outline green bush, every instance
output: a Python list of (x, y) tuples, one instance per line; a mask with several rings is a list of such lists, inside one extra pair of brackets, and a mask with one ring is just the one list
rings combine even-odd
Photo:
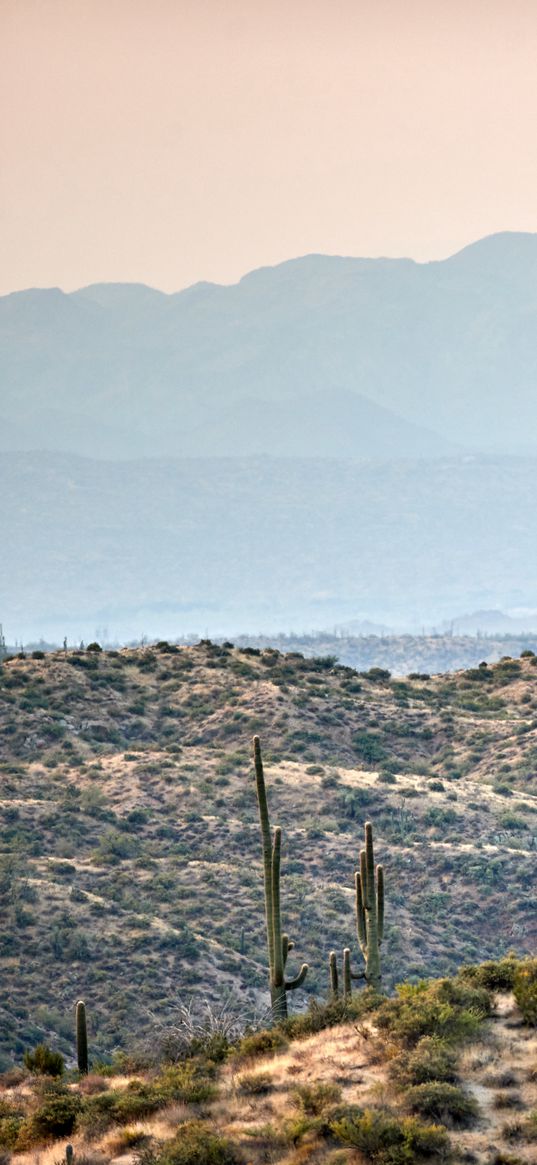
[(505, 957), (496, 961), (490, 960), (476, 966), (463, 966), (459, 973), (461, 978), (492, 991), (504, 992), (513, 990), (515, 975), (520, 961), (513, 955), (509, 954)]
[(449, 1140), (445, 1129), (435, 1125), (426, 1125), (414, 1117), (399, 1118), (380, 1110), (365, 1110), (361, 1115), (336, 1119), (331, 1126), (333, 1134), (343, 1143), (359, 1150), (367, 1160), (372, 1161), (377, 1165), (407, 1165), (432, 1158), (437, 1162), (447, 1159), (449, 1152)]
[(171, 1103), (179, 1101), (188, 1104), (199, 1104), (214, 1097), (215, 1089), (209, 1066), (191, 1060), (168, 1068), (153, 1081), (131, 1080), (126, 1089), (106, 1091), (86, 1099), (79, 1123), (85, 1128), (90, 1129), (97, 1126), (103, 1131), (112, 1124), (126, 1124), (146, 1117)]
[(242, 1075), (238, 1082), (238, 1090), (242, 1095), (247, 1096), (264, 1095), (271, 1091), (274, 1086), (271, 1076), (267, 1073), (260, 1072), (258, 1073), (249, 1073)]
[(483, 1019), (491, 1013), (490, 998), (486, 990), (460, 980), (439, 979), (412, 984), (407, 983), (397, 986), (397, 997), (385, 1001), (377, 1013), (376, 1021), (379, 1028), (386, 1031), (405, 1048), (412, 1048), (425, 1036), (434, 1036), (454, 1044), (461, 1043), (476, 1036)]
[(312, 1116), (319, 1116), (329, 1108), (340, 1102), (341, 1098), (341, 1088), (335, 1084), (319, 1082), (298, 1086), (292, 1093), (292, 1100), (294, 1105), (302, 1110), (304, 1114)]
[(405, 1105), (411, 1112), (423, 1117), (440, 1123), (449, 1127), (471, 1125), (478, 1115), (478, 1107), (474, 1098), (466, 1093), (459, 1087), (451, 1083), (443, 1081), (430, 1081), (410, 1087), (405, 1094)]
[(525, 960), (519, 964), (514, 979), (514, 995), (525, 1021), (533, 1026), (537, 1026), (537, 958)]
[(24, 1147), (54, 1137), (59, 1137), (71, 1134), (82, 1105), (81, 1098), (76, 1094), (63, 1089), (45, 1094), (41, 1104), (36, 1110), (22, 1125), (19, 1134), (19, 1143)]
[(232, 1143), (201, 1121), (195, 1120), (183, 1123), (179, 1126), (176, 1137), (161, 1146), (152, 1153), (143, 1152), (138, 1155), (139, 1165), (238, 1165), (241, 1159)]
[(453, 1049), (440, 1038), (436, 1036), (424, 1036), (413, 1049), (401, 1053), (389, 1066), (389, 1075), (396, 1084), (403, 1087), (426, 1084), (432, 1081), (438, 1081), (454, 1083), (457, 1077), (456, 1065), (457, 1057)]
[(33, 1051), (27, 1050), (24, 1054), (24, 1063), (28, 1070), (34, 1074), (41, 1075), (47, 1075), (53, 1077), (58, 1077), (62, 1075), (64, 1071), (65, 1065), (63, 1057), (59, 1052), (54, 1052), (46, 1044), (38, 1044)]
[(9, 1113), (7, 1105), (1, 1104), (0, 1111), (0, 1149), (14, 1149), (17, 1144), (20, 1129), (23, 1122), (22, 1116), (14, 1110)]
[(358, 758), (362, 763), (370, 765), (379, 764), (387, 759), (387, 753), (377, 734), (365, 731), (353, 735), (352, 743)]
[(281, 1030), (276, 1028), (269, 1030), (262, 1030), (246, 1036), (242, 1040), (237, 1051), (237, 1059), (244, 1060), (251, 1058), (260, 1057), (281, 1051), (288, 1046), (288, 1042)]

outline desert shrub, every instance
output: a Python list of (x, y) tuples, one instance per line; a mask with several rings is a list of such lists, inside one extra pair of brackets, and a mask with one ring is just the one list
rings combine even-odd
[(59, 1052), (54, 1052), (46, 1044), (38, 1044), (33, 1051), (27, 1050), (24, 1054), (24, 1063), (27, 1069), (34, 1074), (41, 1075), (47, 1075), (53, 1077), (58, 1077), (62, 1075), (64, 1071), (65, 1065), (63, 1057)]
[(246, 1036), (241, 1040), (237, 1052), (237, 1059), (242, 1060), (269, 1055), (283, 1050), (288, 1046), (288, 1042), (283, 1033), (279, 1028), (273, 1028), (256, 1032)]
[(483, 1079), (483, 1083), (490, 1088), (509, 1088), (515, 1086), (518, 1082), (518, 1076), (510, 1068), (496, 1073), (492, 1072), (488, 1073)]
[(245, 1096), (253, 1096), (266, 1094), (272, 1090), (274, 1086), (271, 1076), (267, 1073), (260, 1072), (258, 1073), (246, 1073), (242, 1075), (238, 1082), (238, 1089), (241, 1094)]
[(456, 1126), (467, 1126), (473, 1123), (478, 1114), (478, 1108), (475, 1099), (466, 1093), (459, 1086), (443, 1081), (430, 1081), (426, 1083), (416, 1085), (408, 1089), (405, 1095), (405, 1105), (413, 1113), (451, 1127)]
[(374, 1161), (376, 1165), (403, 1165), (429, 1158), (439, 1161), (446, 1159), (449, 1152), (449, 1140), (445, 1129), (433, 1124), (424, 1124), (415, 1117), (398, 1118), (382, 1110), (366, 1110), (360, 1115), (336, 1119), (332, 1124), (332, 1132), (343, 1143), (359, 1150), (367, 1160)]
[(198, 1120), (185, 1122), (179, 1126), (176, 1137), (152, 1150), (139, 1153), (136, 1158), (139, 1165), (238, 1165), (241, 1159), (232, 1143), (203, 1122)]
[(526, 1165), (526, 1162), (522, 1158), (515, 1154), (507, 1153), (499, 1150), (493, 1152), (492, 1156), (489, 1158), (488, 1165)]
[(387, 753), (378, 736), (372, 732), (363, 731), (354, 735), (352, 741), (353, 746), (359, 760), (366, 764), (371, 764), (380, 763), (386, 759)]
[(520, 1136), (522, 1140), (528, 1143), (537, 1143), (537, 1109), (534, 1109), (520, 1127)]
[(493, 1107), (496, 1109), (518, 1109), (523, 1107), (521, 1098), (519, 1093), (515, 1091), (509, 1091), (507, 1092), (500, 1092), (496, 1093), (493, 1099)]
[(44, 1094), (40, 1105), (27, 1120), (23, 1122), (19, 1134), (19, 1142), (18, 1147), (28, 1147), (43, 1140), (72, 1134), (76, 1119), (82, 1107), (82, 1102), (79, 1096), (62, 1088)]
[(314, 1116), (320, 1115), (329, 1108), (340, 1102), (341, 1098), (341, 1089), (337, 1084), (319, 1082), (299, 1086), (292, 1091), (292, 1101), (295, 1106), (301, 1109), (304, 1114)]
[(514, 977), (514, 995), (525, 1021), (529, 1024), (537, 1026), (537, 958), (525, 960), (519, 964)]
[(325, 1029), (360, 1018), (376, 1009), (384, 1002), (384, 998), (370, 989), (366, 989), (348, 1000), (344, 999), (332, 1000), (321, 1005), (315, 1000), (311, 1001), (307, 1012), (294, 1015), (284, 1022), (283, 1029), (291, 1039), (298, 1039), (318, 1032)]
[(510, 954), (501, 959), (487, 961), (477, 966), (463, 966), (459, 973), (461, 978), (492, 991), (509, 991), (513, 989), (515, 976), (519, 962), (514, 955)]
[(103, 1132), (113, 1124), (124, 1124), (143, 1119), (174, 1102), (198, 1104), (211, 1099), (215, 1092), (215, 1086), (210, 1076), (210, 1068), (205, 1064), (189, 1061), (168, 1068), (152, 1081), (131, 1080), (126, 1089), (116, 1090), (112, 1089), (87, 1098), (79, 1123), (81, 1128), (91, 1130), (98, 1127)]
[(20, 1129), (23, 1122), (22, 1115), (10, 1106), (6, 1105), (2, 1105), (0, 1109), (0, 1150), (6, 1149), (7, 1150), (14, 1149), (17, 1144)]
[[(107, 1148), (109, 1153), (114, 1157), (121, 1156), (131, 1151), (148, 1142), (148, 1134), (142, 1128), (128, 1127), (118, 1130), (107, 1142)], [(76, 1160), (79, 1165), (79, 1157), (77, 1153)]]
[(389, 1073), (392, 1080), (401, 1087), (425, 1084), (432, 1081), (455, 1082), (457, 1077), (456, 1066), (457, 1058), (453, 1049), (437, 1036), (424, 1036), (413, 1049), (401, 1053), (389, 1066)]
[(376, 1021), (379, 1029), (389, 1031), (390, 1035), (405, 1047), (411, 1048), (425, 1036), (435, 1036), (451, 1043), (460, 1043), (477, 1035), (481, 1021), (491, 1012), (490, 998), (485, 990), (460, 980), (441, 979), (411, 984), (405, 983), (397, 987), (397, 997), (385, 1001), (378, 1011)]

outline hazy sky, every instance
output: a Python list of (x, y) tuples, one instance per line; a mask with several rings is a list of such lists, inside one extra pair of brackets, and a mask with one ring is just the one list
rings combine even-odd
[(360, 255), (409, 255), (419, 259), (444, 256), (478, 237), (502, 229), (537, 230), (537, 0), (0, 0), (1, 292), (32, 285), (59, 285), (68, 289), (98, 280), (141, 280), (171, 291), (203, 278), (229, 283), (251, 268), (312, 251)]

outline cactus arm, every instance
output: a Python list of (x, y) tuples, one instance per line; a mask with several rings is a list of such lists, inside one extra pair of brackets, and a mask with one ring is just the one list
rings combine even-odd
[(302, 985), (306, 977), (309, 968), (308, 964), (302, 964), (301, 969), (295, 977), (289, 980), (285, 980), (285, 990), (288, 991), (297, 989)]
[(345, 998), (349, 998), (352, 993), (351, 971), (350, 960), (350, 948), (344, 948), (343, 953), (343, 989)]
[(382, 865), (377, 865), (377, 907), (378, 929), (378, 941), (380, 946), (384, 936), (384, 873)]
[(355, 894), (356, 916), (358, 943), (365, 958), (367, 944), (366, 933), (366, 926), (364, 905), (362, 887), (362, 879), (360, 873), (355, 872)]
[(265, 908), (268, 952), (269, 958), (269, 974), (272, 981), (274, 973), (274, 941), (273, 918), (272, 885), (272, 844), (264, 775), (259, 736), (254, 736), (253, 741), (257, 796), (262, 840), (265, 898)]
[(287, 934), (283, 932), (282, 937), (282, 946), (283, 962), (284, 970), (286, 965), (289, 953), (293, 950), (295, 945), (293, 941), (289, 939)]
[(281, 827), (276, 827), (274, 831), (274, 839), (272, 851), (272, 903), (273, 915), (272, 919), (273, 929), (273, 955), (274, 961), (273, 984), (279, 988), (283, 983), (284, 975), (284, 968), (283, 945), (281, 929), (280, 882), (281, 848)]
[(336, 1000), (339, 995), (339, 984), (338, 979), (337, 958), (336, 954), (333, 950), (329, 956), (329, 966), (330, 988), (331, 997)]
[(380, 961), (378, 919), (377, 908), (377, 897), (375, 881), (375, 869), (372, 825), (368, 821), (365, 826), (365, 851), (360, 854), (362, 878), (364, 871), (366, 880), (365, 889), (362, 882), (362, 890), (364, 905), (367, 944), (366, 951), (366, 982), (378, 990), (381, 978)]
[(366, 845), (365, 852), (365, 861), (366, 881), (364, 897), (365, 907), (367, 911), (371, 911), (375, 909), (375, 873), (372, 826), (368, 821), (365, 826), (365, 841)]

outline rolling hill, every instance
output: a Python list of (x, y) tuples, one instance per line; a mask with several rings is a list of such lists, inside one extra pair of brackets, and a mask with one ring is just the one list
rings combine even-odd
[[(379, 668), (361, 675), (332, 661), (200, 643), (198, 647), (66, 652), (8, 660), (0, 668), (1, 890), (4, 923), (0, 940), (0, 970), (7, 987), (0, 1006), (3, 1064), (21, 1057), (24, 1048), (54, 1033), (62, 1051), (72, 1053), (71, 1002), (82, 996), (91, 1010), (94, 1054), (105, 1055), (152, 1030), (155, 1011), (164, 1023), (181, 1001), (240, 993), (244, 1013), (267, 1005), (259, 831), (250, 750), (250, 736), (257, 731), (263, 741), (272, 817), (284, 827), (282, 893), (299, 960), (310, 961), (306, 992), (324, 995), (329, 950), (355, 945), (352, 881), (365, 818), (372, 820), (387, 879), (385, 983), (453, 973), (461, 963), (535, 950), (537, 672), (534, 655), (444, 677), (396, 681)], [(298, 1007), (308, 998), (297, 992)]]

